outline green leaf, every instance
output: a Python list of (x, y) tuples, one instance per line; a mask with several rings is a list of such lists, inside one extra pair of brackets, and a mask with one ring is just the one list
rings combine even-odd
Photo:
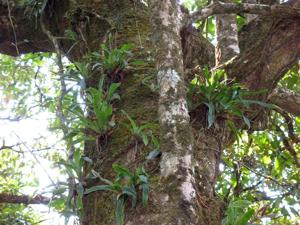
[(263, 107), (272, 109), (275, 108), (275, 105), (267, 103), (261, 101), (253, 100), (242, 100), (242, 102), (244, 105), (248, 105), (249, 106), (251, 104), (255, 104), (259, 105)]
[(113, 191), (116, 189), (111, 185), (97, 185), (99, 186), (94, 186), (90, 188), (89, 188), (83, 193), (85, 194), (89, 194), (93, 192), (100, 191)]
[(124, 216), (125, 218), (124, 214), (125, 202), (124, 196), (119, 197), (121, 198), (116, 198), (115, 203), (115, 211), (116, 221), (117, 225), (124, 225)]
[(248, 222), (251, 218), (255, 211), (252, 209), (248, 209), (248, 211), (244, 214), (238, 218), (237, 219), (235, 223), (233, 224), (236, 225), (247, 225)]
[(238, 200), (236, 201), (235, 201), (231, 203), (231, 207), (235, 208), (239, 208), (243, 209), (248, 207), (251, 203), (250, 201), (246, 200)]
[(147, 135), (143, 133), (144, 134), (141, 134), (144, 145), (147, 146), (148, 144), (148, 139)]
[(127, 186), (123, 188), (122, 193), (127, 195), (131, 198), (132, 202), (132, 208), (136, 207), (137, 198), (137, 194), (135, 188), (135, 186), (133, 185), (129, 185), (131, 186)]
[(57, 210), (62, 210), (64, 207), (65, 203), (65, 199), (61, 198), (59, 199), (55, 199), (51, 201), (50, 206), (55, 208)]
[(130, 122), (131, 126), (131, 129), (134, 130), (138, 129), (138, 127), (134, 120), (128, 115), (126, 111), (122, 110), (120, 111), (127, 117)]
[(113, 169), (121, 178), (124, 177), (132, 177), (132, 175), (130, 171), (126, 168), (122, 166), (117, 164), (113, 164)]
[(142, 66), (146, 65), (145, 61), (141, 60), (135, 60), (130, 63), (130, 64), (134, 66)]
[(150, 188), (148, 182), (146, 182), (142, 184), (142, 202), (144, 206), (146, 206), (148, 201), (149, 195), (149, 190)]
[(110, 101), (113, 97), (117, 89), (120, 87), (121, 83), (112, 83), (109, 88), (107, 95), (107, 100)]
[(66, 192), (67, 191), (67, 187), (63, 187), (59, 186), (60, 187), (55, 188), (52, 192), (54, 196), (56, 195), (60, 195)]
[(75, 149), (73, 156), (74, 161), (76, 166), (79, 166), (81, 163), (81, 153), (79, 149)]
[(271, 163), (272, 162), (272, 158), (271, 160), (270, 156), (265, 156), (267, 155), (263, 156), (263, 158), (262, 159), (264, 164), (267, 165)]

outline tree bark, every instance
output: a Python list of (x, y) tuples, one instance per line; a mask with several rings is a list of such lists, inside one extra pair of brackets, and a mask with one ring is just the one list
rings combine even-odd
[(300, 102), (300, 94), (292, 91), (285, 88), (275, 88), (268, 98), (270, 102), (274, 104), (279, 107), (286, 112), (290, 113), (295, 116), (300, 116), (300, 106), (299, 108)]
[(223, 63), (238, 55), (240, 52), (238, 42), (238, 32), (236, 19), (236, 15), (234, 14), (224, 14), (222, 15), (217, 15), (216, 18), (216, 28), (217, 44), (215, 50), (216, 67)]
[(20, 204), (26, 204), (24, 205), (33, 204), (44, 204), (46, 205), (50, 203), (51, 199), (47, 197), (40, 195), (33, 196), (23, 195), (16, 195), (4, 193), (0, 193), (0, 203)]

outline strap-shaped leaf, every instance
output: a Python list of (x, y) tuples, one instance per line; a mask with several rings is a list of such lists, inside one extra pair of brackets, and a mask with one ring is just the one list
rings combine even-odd
[(113, 186), (111, 185), (97, 185), (99, 186), (94, 186), (88, 189), (83, 193), (85, 194), (89, 194), (93, 192), (100, 191), (113, 191), (115, 190)]

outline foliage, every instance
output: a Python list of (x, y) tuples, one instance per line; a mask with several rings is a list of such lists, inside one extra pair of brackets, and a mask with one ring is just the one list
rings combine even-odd
[[(293, 157), (284, 146), (282, 140), (282, 134), (274, 129), (257, 132), (251, 134), (243, 133), (241, 141), (225, 151), (222, 157), (222, 172), (216, 188), (219, 194), (226, 199), (234, 197), (248, 200), (256, 211), (255, 215), (251, 220), (259, 225), (263, 216), (268, 222), (268, 224), (294, 224), (299, 218), (299, 190), (298, 186), (299, 182), (299, 173)], [(281, 128), (287, 130), (287, 123), (281, 115), (277, 113), (273, 113), (272, 120), (272, 124), (279, 124)], [(295, 132), (299, 133), (299, 121), (296, 120), (294, 126)], [(273, 215), (277, 215), (275, 219)], [(279, 220), (286, 222), (280, 222)]]
[(231, 201), (227, 207), (226, 216), (222, 221), (222, 225), (245, 225), (249, 224), (250, 225), (248, 222), (251, 218), (254, 213), (254, 210), (250, 208), (248, 210), (248, 206), (252, 203), (251, 202), (244, 200), (237, 200), (235, 201)]
[(73, 109), (73, 113), (77, 115), (82, 123), (82, 127), (88, 128), (92, 130), (99, 135), (104, 133), (107, 131), (108, 127), (114, 125), (111, 121), (111, 117), (113, 113), (113, 109), (111, 103), (114, 99), (120, 99), (119, 94), (115, 93), (121, 83), (112, 83), (108, 90), (106, 94), (104, 94), (102, 89), (90, 88), (87, 91), (87, 98), (86, 96), (87, 104), (87, 109), (89, 110), (87, 114), (90, 115), (90, 119), (86, 117), (84, 111), (80, 107), (76, 107), (76, 111)]
[(128, 129), (131, 133), (133, 137), (137, 139), (141, 139), (142, 140), (144, 145), (147, 146), (149, 142), (148, 138), (149, 134), (148, 132), (147, 134), (147, 129), (151, 128), (152, 127), (151, 124), (146, 124), (139, 126), (123, 109), (122, 112), (127, 118), (130, 122), (130, 125), (126, 124), (125, 124)]
[(105, 44), (101, 44), (101, 53), (94, 52), (92, 53), (92, 57), (98, 62), (94, 64), (94, 68), (100, 67), (104, 69), (105, 73), (108, 74), (112, 72), (117, 69), (123, 70), (124, 69), (128, 66), (130, 58), (132, 57), (131, 49), (133, 48), (133, 44), (124, 44), (119, 48), (114, 48), (110, 50)]
[(300, 62), (297, 64), (296, 64), (289, 70), (281, 81), (280, 84), (280, 86), (293, 90), (297, 92), (300, 92), (300, 75), (299, 77), (300, 71)]
[(183, 0), (183, 5), (188, 9), (191, 11), (194, 11), (200, 8), (204, 7), (209, 4), (210, 1), (204, 0), (185, 0), (184, 2)]
[[(39, 54), (28, 54), (15, 59), (11, 57), (0, 55), (0, 88), (2, 101), (0, 101), (0, 110), (9, 113), (8, 117), (16, 120), (29, 117), (40, 111), (53, 94), (53, 91), (45, 83), (51, 79), (50, 75), (47, 79), (44, 74), (39, 73), (41, 67), (48, 65), (43, 59), (51, 55), (44, 53)], [(51, 59), (47, 62), (51, 64)]]
[(38, 223), (39, 219), (39, 217), (37, 216), (32, 208), (21, 205), (10, 204), (6, 205), (0, 204), (0, 224), (11, 225), (33, 225)]
[(23, 175), (25, 168), (29, 166), (33, 166), (32, 162), (28, 161), (26, 165), (24, 161), (20, 156), (19, 154), (9, 149), (5, 149), (7, 150), (1, 150), (0, 153), (1, 164), (0, 165), (0, 191), (5, 192), (16, 194), (21, 188), (32, 185), (36, 185), (35, 184), (33, 177), (28, 174), (27, 177), (27, 181), (23, 179)]
[[(20, 194), (20, 193), (24, 192), (24, 188), (31, 186), (37, 186), (37, 180), (30, 174), (26, 171), (32, 169), (33, 165), (28, 159), (26, 164), (24, 158), (18, 153), (11, 150), (10, 148), (0, 150), (0, 188), (0, 193)], [(27, 207), (23, 205), (5, 204), (0, 204), (0, 224), (14, 225), (29, 224), (27, 225), (35, 224), (40, 218), (34, 211), (31, 207)]]
[(85, 163), (91, 164), (93, 163), (91, 159), (85, 156), (82, 156), (80, 150), (76, 149), (74, 153), (73, 157), (67, 160), (63, 160), (63, 159), (58, 162), (58, 166), (62, 167), (65, 172), (68, 176), (67, 182), (59, 182), (55, 185), (51, 185), (50, 193), (52, 194), (52, 199), (50, 206), (54, 208), (62, 214), (65, 218), (66, 224), (71, 216), (81, 216), (83, 205), (82, 201), (84, 193), (84, 187), (88, 178), (88, 177), (84, 176), (83, 169)]
[(189, 87), (187, 97), (188, 95), (188, 103), (190, 111), (195, 109), (199, 106), (203, 104), (208, 108), (207, 118), (208, 122), (208, 127), (212, 126), (218, 116), (222, 114), (222, 115), (227, 114), (227, 119), (232, 120), (232, 116), (241, 117), (250, 129), (250, 120), (244, 114), (241, 107), (248, 107), (253, 104), (257, 104), (264, 107), (270, 107), (270, 105), (259, 101), (246, 99), (253, 94), (237, 83), (233, 83), (233, 81), (228, 80), (224, 71), (222, 70), (217, 70), (210, 72), (207, 67), (203, 71), (203, 77), (197, 77), (192, 80)]
[(96, 171), (92, 171), (93, 176), (100, 179), (105, 185), (94, 186), (86, 190), (84, 194), (89, 194), (96, 191), (108, 191), (114, 194), (113, 198), (115, 206), (115, 211), (116, 221), (117, 225), (124, 225), (124, 211), (126, 203), (130, 200), (133, 209), (137, 206), (138, 196), (139, 191), (141, 191), (141, 201), (144, 206), (148, 203), (149, 189), (149, 185), (148, 176), (143, 168), (137, 168), (134, 174), (127, 168), (120, 165), (114, 164), (112, 169), (116, 172), (116, 176), (113, 182), (109, 180), (102, 178)]

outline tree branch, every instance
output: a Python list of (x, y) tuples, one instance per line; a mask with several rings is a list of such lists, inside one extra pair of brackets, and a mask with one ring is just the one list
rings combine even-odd
[(253, 4), (243, 3), (235, 4), (237, 3), (224, 3), (219, 1), (215, 1), (207, 7), (199, 10), (190, 15), (189, 24), (198, 20), (202, 20), (210, 16), (218, 14), (238, 14), (245, 13), (261, 15), (270, 15), (278, 17), (300, 17), (300, 8), (290, 7), (292, 6), (281, 4), (282, 5), (277, 4), (273, 5)]
[(15, 195), (7, 193), (0, 193), (0, 203), (20, 204), (27, 204), (25, 205), (32, 204), (43, 204), (47, 205), (52, 200), (49, 198), (41, 195), (37, 195), (33, 197), (26, 195)]
[(15, 150), (14, 147), (18, 146), (21, 144), (19, 143), (18, 143), (14, 145), (8, 145), (2, 144), (4, 145), (0, 146), (0, 151), (3, 150), (9, 149), (16, 152), (22, 153), (22, 151)]
[(290, 139), (291, 139), (293, 143), (297, 144), (300, 143), (300, 137), (298, 137), (295, 133), (295, 129), (293, 123), (294, 123), (294, 119), (285, 111), (278, 109), (276, 110), (282, 115), (285, 120), (286, 126), (287, 124), (288, 131), (288, 135)]
[(276, 126), (276, 130), (279, 132), (283, 142), (284, 146), (291, 155), (293, 158), (295, 162), (295, 164), (299, 171), (300, 171), (300, 159), (298, 158), (296, 150), (295, 150), (293, 145), (285, 135), (284, 131), (278, 126)]
[(187, 27), (183, 27), (180, 32), (181, 36), (181, 43), (182, 47), (183, 59), (185, 74), (185, 80), (188, 84), (192, 80), (197, 72), (197, 66), (204, 67), (204, 66), (213, 67), (214, 65), (214, 46), (206, 39), (201, 35), (199, 35), (199, 30), (198, 30), (192, 26)]
[(43, 33), (35, 17), (30, 15), (29, 16), (30, 12), (26, 12), (26, 7), (19, 6), (13, 5), (11, 1), (0, 1), (0, 53), (13, 56), (17, 56), (20, 54), (32, 52), (53, 52), (53, 47), (47, 37)]
[(292, 115), (300, 117), (300, 94), (298, 93), (296, 93), (288, 89), (284, 88), (276, 88), (269, 97), (270, 102), (276, 105), (285, 111), (292, 114)]
[[(287, 19), (267, 17), (263, 18), (259, 17), (243, 28), (239, 37), (241, 54), (225, 67), (230, 77), (235, 78), (237, 82), (241, 83), (251, 90), (260, 91), (266, 90), (265, 95), (266, 96), (276, 87), (278, 82), (291, 67), (299, 60), (300, 52), (300, 19)], [(294, 4), (300, 4), (300, 0), (296, 0)]]

